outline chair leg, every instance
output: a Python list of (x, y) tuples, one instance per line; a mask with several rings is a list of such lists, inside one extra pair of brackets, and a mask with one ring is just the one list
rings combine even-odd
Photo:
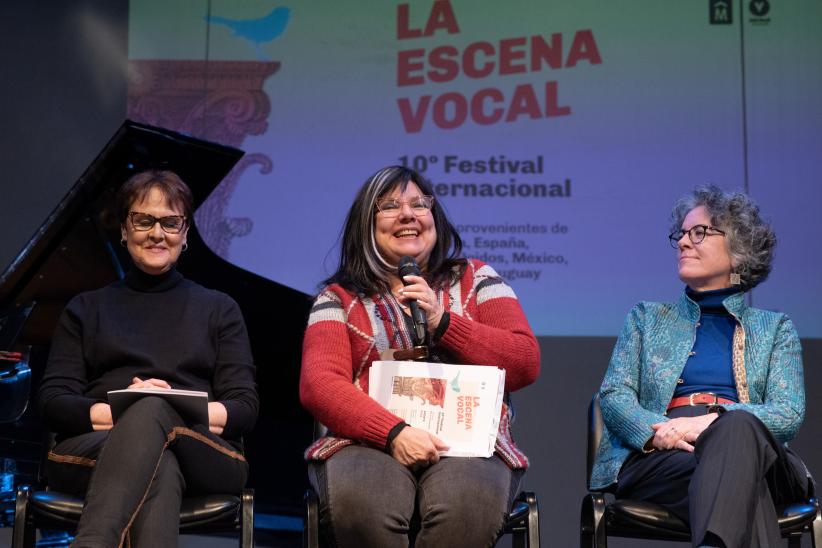
[(524, 500), (529, 506), (526, 529), (527, 527), (527, 548), (540, 548), (540, 534), (539, 511), (538, 499), (535, 493), (531, 492), (525, 492), (523, 495)]
[(582, 500), (580, 512), (580, 545), (579, 543), (580, 548), (593, 548), (593, 533), (594, 529), (593, 516), (593, 508), (590, 495), (585, 495)]
[(822, 510), (819, 508), (817, 500), (817, 509), (816, 516), (814, 520), (811, 525), (811, 539), (813, 548), (822, 548)]
[(304, 494), (305, 509), (303, 533), (303, 548), (319, 548), (319, 505), (318, 496), (310, 487)]
[(604, 521), (605, 507), (605, 501), (603, 493), (593, 492), (584, 497), (582, 503), (580, 517), (580, 548), (607, 548), (607, 533)]
[[(527, 497), (530, 493), (520, 492), (514, 500), (512, 510), (506, 518), (506, 523), (502, 534), (511, 533), (511, 548), (529, 548), (528, 530), (529, 524), (529, 517), (531, 510)], [(522, 510), (523, 506), (528, 509), (523, 514)]]
[(506, 518), (502, 534), (512, 534), (511, 548), (539, 548), (540, 541), (538, 500), (535, 493), (523, 491), (519, 493), (513, 502), (512, 508)]
[(517, 527), (511, 528), (510, 532), (511, 536), (511, 548), (528, 548), (527, 525), (521, 528)]
[(15, 516), (12, 537), (12, 548), (34, 548), (36, 533), (36, 529), (28, 508), (31, 491), (30, 486), (24, 485), (18, 486), (15, 508)]
[(242, 493), (242, 500), (240, 514), (240, 524), (241, 528), (240, 535), (240, 548), (254, 548), (254, 490), (250, 488), (245, 488)]

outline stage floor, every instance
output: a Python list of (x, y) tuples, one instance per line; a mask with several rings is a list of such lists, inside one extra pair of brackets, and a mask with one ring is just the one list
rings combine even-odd
[[(274, 532), (260, 529), (255, 535), (255, 545), (259, 548), (298, 548), (302, 545), (301, 540), (301, 534), (292, 532)], [(178, 548), (235, 548), (238, 544), (237, 538), (214, 536), (181, 535)], [(0, 548), (11, 548), (12, 527), (0, 528)]]

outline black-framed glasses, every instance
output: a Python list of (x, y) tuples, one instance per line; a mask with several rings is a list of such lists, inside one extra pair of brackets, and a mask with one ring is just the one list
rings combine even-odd
[(129, 214), (129, 218), (135, 231), (148, 231), (152, 229), (156, 223), (159, 223), (162, 230), (167, 233), (172, 234), (177, 234), (181, 232), (186, 224), (186, 217), (181, 215), (171, 215), (158, 218), (146, 213), (131, 211)]
[(705, 238), (706, 236), (715, 235), (725, 236), (726, 233), (722, 230), (712, 226), (699, 224), (701, 225), (695, 225), (688, 230), (682, 230), (674, 231), (668, 236), (671, 246), (676, 249), (678, 248), (678, 243), (686, 233), (687, 234), (691, 242), (696, 245), (701, 243)]
[(415, 216), (423, 216), (431, 211), (434, 201), (434, 197), (429, 195), (420, 195), (405, 201), (390, 198), (379, 200), (376, 205), (378, 211), (388, 218), (399, 216), (403, 204), (408, 204)]

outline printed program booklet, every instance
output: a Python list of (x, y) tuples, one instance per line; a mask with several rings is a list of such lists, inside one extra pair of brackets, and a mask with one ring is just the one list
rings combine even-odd
[(497, 435), (504, 392), (505, 371), (494, 366), (484, 366), (402, 361), (375, 361), (369, 370), (369, 395), (394, 414), (404, 419), (409, 425), (426, 430), (443, 440), (450, 448), (442, 456), (490, 457), (493, 453)]
[(208, 425), (208, 393), (201, 391), (156, 388), (158, 389), (124, 389), (107, 392), (109, 404), (111, 408), (113, 421), (116, 423), (118, 419), (127, 408), (135, 402), (145, 396), (155, 396), (165, 398), (178, 413), (190, 424), (197, 424)]

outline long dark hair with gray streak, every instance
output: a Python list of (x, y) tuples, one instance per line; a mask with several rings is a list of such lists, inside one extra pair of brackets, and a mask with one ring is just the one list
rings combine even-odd
[[(399, 187), (402, 192), (412, 182), (418, 186), (424, 195), (434, 195), (432, 184), (415, 171), (402, 166), (390, 166), (380, 170), (367, 179), (358, 192), (348, 213), (343, 230), (338, 270), (322, 284), (337, 283), (351, 292), (369, 295), (390, 290), (389, 283), (389, 274), (396, 272), (397, 265), (389, 264), (378, 250), (375, 233), (375, 219), (378, 201)], [(468, 262), (462, 257), (462, 241), (456, 229), (449, 221), (442, 206), (434, 199), (432, 211), (437, 238), (423, 275), (432, 287), (441, 287), (450, 284), (461, 276)]]
[(705, 207), (713, 225), (726, 233), (726, 244), (730, 255), (733, 272), (740, 275), (742, 285), (747, 291), (765, 280), (771, 271), (776, 243), (776, 237), (771, 225), (761, 218), (759, 208), (747, 194), (740, 192), (726, 192), (714, 185), (707, 185), (698, 187), (678, 200), (671, 214), (671, 232), (679, 231), (686, 214), (700, 205)]

